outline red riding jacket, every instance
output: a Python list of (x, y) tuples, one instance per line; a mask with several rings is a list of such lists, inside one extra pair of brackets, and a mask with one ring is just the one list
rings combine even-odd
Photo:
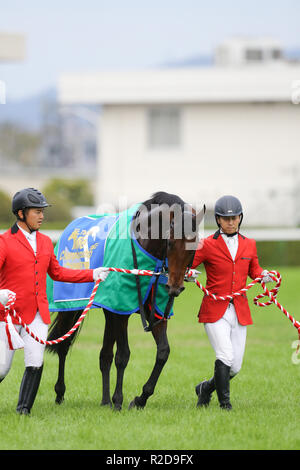
[[(8, 289), (16, 293), (16, 297), (15, 310), (26, 324), (31, 324), (38, 310), (44, 322), (48, 324), (51, 323), (46, 292), (46, 278), (48, 273), (51, 278), (57, 281), (80, 283), (85, 282), (93, 282), (93, 269), (79, 270), (68, 269), (60, 266), (55, 256), (51, 239), (47, 236), (38, 232), (36, 234), (37, 250), (37, 254), (35, 255), (28, 241), (16, 224), (12, 228), (0, 236), (0, 289)], [(4, 321), (4, 307), (0, 303), (0, 321)], [(14, 323), (18, 322), (13, 319)]]
[[(240, 234), (238, 236), (238, 249), (234, 262), (224, 240), (219, 231), (214, 234), (201, 241), (194, 257), (192, 269), (204, 262), (207, 278), (206, 288), (212, 293), (218, 295), (230, 295), (245, 287), (247, 283), (247, 275), (254, 279), (260, 275), (263, 269), (260, 266), (258, 260), (255, 240), (246, 238)], [(200, 322), (213, 323), (220, 319), (224, 314), (230, 301), (215, 300), (205, 294), (202, 302), (198, 316)], [(243, 325), (253, 324), (246, 294), (234, 298), (234, 304), (239, 323)]]

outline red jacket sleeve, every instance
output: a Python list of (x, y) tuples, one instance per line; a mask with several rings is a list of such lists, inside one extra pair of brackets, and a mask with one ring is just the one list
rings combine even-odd
[(76, 269), (71, 269), (60, 266), (54, 253), (53, 246), (52, 251), (50, 262), (48, 268), (48, 273), (51, 278), (56, 281), (68, 282), (79, 283), (89, 282), (93, 282), (93, 269), (82, 269), (84, 270)]
[(202, 263), (204, 262), (205, 258), (205, 240), (201, 239), (199, 243), (196, 251), (194, 257), (192, 265), (192, 269), (194, 269)]
[(249, 276), (252, 278), (250, 279), (254, 279), (260, 275), (263, 270), (259, 264), (257, 253), (256, 243), (254, 239), (253, 242), (253, 255), (249, 265)]
[(0, 239), (0, 271), (6, 259), (6, 248), (5, 243), (2, 238), (1, 236)]

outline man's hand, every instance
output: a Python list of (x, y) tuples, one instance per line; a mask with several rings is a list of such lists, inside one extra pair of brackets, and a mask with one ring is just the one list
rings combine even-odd
[(262, 281), (266, 284), (266, 283), (273, 282), (273, 280), (269, 274), (269, 271), (267, 270), (263, 270), (261, 274), (262, 275), (263, 275)]
[(9, 297), (9, 295), (13, 295), (15, 298), (16, 294), (14, 292), (7, 289), (4, 289), (0, 290), (0, 302), (4, 307), (8, 301)]
[(100, 268), (95, 268), (93, 271), (93, 277), (94, 281), (96, 281), (100, 279), (101, 281), (105, 281), (107, 277), (109, 274), (109, 268), (105, 267), (98, 267)]
[(194, 269), (189, 269), (188, 274), (187, 273), (184, 280), (188, 282), (194, 282), (194, 280), (199, 276), (197, 275), (201, 274), (201, 272)]

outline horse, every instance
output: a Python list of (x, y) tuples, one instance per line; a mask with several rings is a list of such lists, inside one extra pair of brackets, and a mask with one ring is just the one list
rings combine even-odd
[[(160, 287), (167, 295), (167, 304), (164, 312), (158, 313), (154, 298), (157, 293), (159, 276), (157, 275), (148, 292), (147, 297), (143, 299), (141, 293), (141, 277), (130, 274), (123, 275), (135, 278), (133, 288), (138, 294), (139, 306), (135, 313), (140, 313), (145, 331), (151, 331), (157, 348), (155, 363), (149, 378), (142, 388), (142, 393), (134, 398), (130, 403), (129, 408), (144, 408), (148, 399), (153, 393), (162, 370), (168, 359), (170, 351), (167, 334), (167, 319), (170, 313), (174, 300), (184, 289), (184, 281), (187, 268), (191, 266), (198, 240), (199, 225), (204, 216), (205, 210), (205, 204), (198, 213), (178, 196), (164, 192), (158, 192), (137, 207), (131, 220), (130, 227), (131, 244), (134, 267), (147, 270), (147, 266), (138, 266), (136, 252), (137, 244), (149, 256), (160, 261), (159, 269), (168, 273), (166, 283)], [(128, 322), (131, 312), (127, 314), (120, 314), (102, 306), (105, 318), (105, 326), (102, 345), (99, 358), (99, 365), (102, 376), (102, 398), (101, 405), (107, 405), (121, 411), (123, 402), (123, 383), (124, 373), (130, 357), (130, 350), (128, 342)], [(77, 330), (73, 335), (62, 342), (46, 347), (49, 352), (57, 353), (59, 359), (58, 378), (54, 388), (56, 395), (55, 403), (59, 404), (63, 402), (66, 389), (64, 378), (66, 358), (70, 347), (78, 335)], [(83, 309), (70, 312), (59, 311), (49, 331), (48, 340), (53, 340), (69, 331), (82, 313)], [(116, 342), (115, 364), (117, 372), (117, 380), (112, 399), (110, 395), (110, 371), (114, 356), (113, 348)], [(106, 281), (99, 285), (106, 284), (111, 275), (115, 275), (118, 283), (119, 273), (110, 273)], [(136, 242), (135, 247), (132, 241), (134, 237)]]

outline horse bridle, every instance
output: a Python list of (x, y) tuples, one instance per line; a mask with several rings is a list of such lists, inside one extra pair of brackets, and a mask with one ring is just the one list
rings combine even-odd
[[(174, 296), (170, 296), (165, 309), (163, 316), (159, 320), (155, 321), (155, 303), (158, 283), (160, 275), (168, 272), (167, 259), (170, 242), (170, 236), (165, 239), (166, 240), (164, 253), (162, 259), (162, 267), (160, 273), (156, 273), (156, 278), (153, 285), (153, 289), (151, 301), (151, 309), (148, 324), (146, 318), (142, 296), (141, 291), (140, 280), (139, 275), (135, 275), (138, 295), (139, 307), (143, 328), (145, 332), (152, 331), (154, 327), (163, 321), (166, 321), (168, 318), (174, 302)], [(132, 236), (131, 239), (131, 243), (133, 259), (134, 268), (138, 269), (137, 257)], [(174, 217), (170, 223), (170, 233), (174, 226)], [(140, 211), (137, 211), (132, 220), (136, 219), (136, 218)], [(187, 269), (191, 267), (193, 260), (188, 264)], [(184, 217), (184, 213), (191, 213), (187, 211), (182, 211), (182, 217)]]

